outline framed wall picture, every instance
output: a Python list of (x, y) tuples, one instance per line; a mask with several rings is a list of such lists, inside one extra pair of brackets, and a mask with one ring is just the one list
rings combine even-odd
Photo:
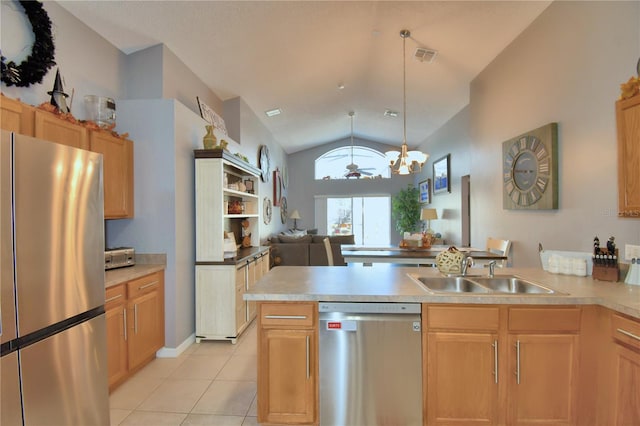
[(424, 204), (428, 204), (431, 203), (431, 179), (427, 179), (425, 180), (420, 182), (419, 185), (419, 199), (420, 203)]
[(279, 206), (282, 195), (282, 184), (280, 172), (277, 168), (273, 173), (274, 193), (274, 198), (273, 205), (275, 206)]
[(449, 154), (433, 162), (433, 195), (446, 192), (451, 193), (450, 178), (450, 154)]

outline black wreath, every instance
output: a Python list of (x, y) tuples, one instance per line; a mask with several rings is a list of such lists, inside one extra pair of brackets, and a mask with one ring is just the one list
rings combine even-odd
[(54, 56), (55, 48), (51, 31), (51, 22), (41, 2), (35, 1), (19, 1), (23, 8), (31, 24), (35, 38), (32, 48), (31, 54), (22, 62), (18, 65), (13, 61), (5, 62), (5, 57), (1, 55), (1, 80), (8, 86), (27, 87), (35, 83), (41, 83), (48, 70), (55, 65)]

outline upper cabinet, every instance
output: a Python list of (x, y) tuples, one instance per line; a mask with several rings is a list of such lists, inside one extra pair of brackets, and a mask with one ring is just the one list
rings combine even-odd
[(34, 130), (34, 108), (16, 100), (0, 95), (0, 117), (1, 129), (21, 134), (33, 136)]
[(5, 130), (65, 145), (84, 149), (103, 154), (104, 210), (104, 219), (132, 218), (134, 213), (133, 190), (134, 186), (133, 171), (133, 141), (116, 136), (106, 130), (91, 130), (80, 123), (76, 123), (63, 119), (59, 115), (36, 108), (4, 96), (0, 96), (0, 127)]
[(619, 216), (624, 217), (640, 218), (640, 103), (640, 94), (628, 99), (617, 101), (616, 108), (618, 143), (618, 192)]
[(133, 141), (114, 136), (108, 131), (90, 131), (90, 150), (94, 152), (103, 153), (104, 203), (104, 211), (105, 219), (126, 218), (132, 218), (134, 213), (133, 192)]
[(35, 126), (34, 137), (77, 148), (85, 149), (89, 150), (88, 130), (80, 124), (74, 123), (61, 119), (55, 114), (40, 110), (35, 110)]

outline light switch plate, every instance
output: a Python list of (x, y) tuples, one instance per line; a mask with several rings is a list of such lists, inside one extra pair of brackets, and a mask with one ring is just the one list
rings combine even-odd
[(625, 244), (625, 260), (630, 260), (634, 258), (638, 259), (639, 257), (640, 259), (640, 245), (637, 245)]

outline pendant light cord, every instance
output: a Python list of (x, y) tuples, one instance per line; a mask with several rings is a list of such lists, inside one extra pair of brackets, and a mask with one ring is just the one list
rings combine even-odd
[(403, 144), (407, 145), (406, 144), (406, 85), (406, 38), (410, 36), (410, 32), (408, 30), (404, 30), (400, 33), (403, 39)]

